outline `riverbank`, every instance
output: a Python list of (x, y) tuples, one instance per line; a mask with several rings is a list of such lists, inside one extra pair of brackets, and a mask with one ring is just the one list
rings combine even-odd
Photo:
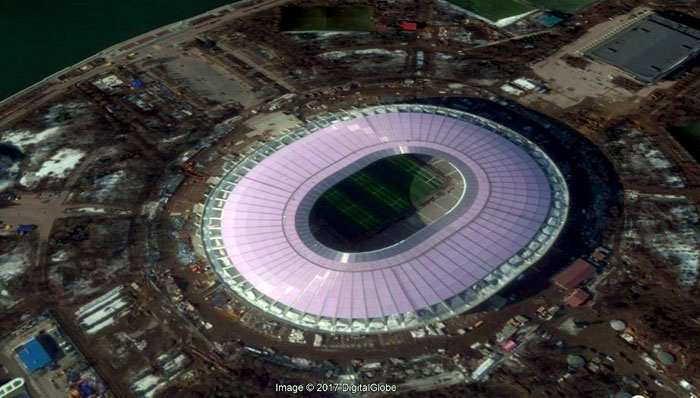
[(132, 0), (94, 2), (89, 0), (66, 0), (59, 5), (49, 0), (34, 0), (0, 5), (0, 34), (5, 38), (0, 45), (0, 51), (4, 59), (0, 71), (3, 77), (0, 81), (0, 100), (6, 99), (57, 71), (78, 63), (105, 48), (152, 30), (197, 15), (205, 14), (212, 9), (232, 4), (230, 0), (186, 0), (175, 2), (164, 0), (154, 0), (147, 2)]

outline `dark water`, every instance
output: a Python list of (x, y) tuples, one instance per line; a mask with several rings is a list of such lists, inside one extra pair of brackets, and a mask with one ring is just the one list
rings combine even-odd
[(206, 11), (233, 2), (225, 0), (24, 0), (18, 1), (0, 0), (0, 100), (5, 98), (57, 71), (73, 64), (109, 46), (169, 23), (191, 17)]
[(673, 126), (667, 128), (672, 135), (686, 150), (690, 155), (694, 157), (696, 161), (700, 162), (700, 122), (696, 123), (692, 123), (684, 126)]

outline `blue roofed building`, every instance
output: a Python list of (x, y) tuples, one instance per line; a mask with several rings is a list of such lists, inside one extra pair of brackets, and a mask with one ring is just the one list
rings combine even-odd
[(563, 21), (565, 19), (561, 16), (555, 15), (551, 13), (543, 13), (535, 18), (537, 21), (549, 27), (552, 27), (557, 25)]
[(28, 372), (34, 372), (45, 367), (47, 365), (51, 363), (53, 359), (50, 352), (38, 338), (33, 338), (33, 339), (20, 346), (15, 349), (16, 354)]

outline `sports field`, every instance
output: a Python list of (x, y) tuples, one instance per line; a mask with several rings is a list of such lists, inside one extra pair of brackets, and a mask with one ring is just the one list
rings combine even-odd
[(323, 31), (369, 31), (373, 30), (373, 12), (371, 7), (363, 6), (327, 6), (329, 7), (320, 6), (298, 7), (291, 6), (281, 8), (280, 30), (284, 32)]
[(530, 0), (532, 3), (549, 10), (558, 11), (568, 13), (575, 11), (577, 9), (582, 7), (595, 1), (596, 0)]
[(416, 158), (405, 155), (386, 157), (371, 164), (346, 178), (326, 191), (315, 204), (312, 212), (320, 215), (327, 224), (346, 238), (352, 240), (412, 210), (415, 206), (428, 198), (445, 185), (445, 178)]
[(519, 3), (514, 0), (448, 0), (449, 2), (474, 13), (478, 15), (486, 18), (493, 22), (495, 22), (501, 19), (522, 14), (532, 10), (532, 8), (526, 5)]

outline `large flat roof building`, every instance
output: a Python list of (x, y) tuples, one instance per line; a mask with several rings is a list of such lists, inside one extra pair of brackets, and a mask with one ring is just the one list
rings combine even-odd
[(580, 258), (576, 260), (569, 266), (554, 277), (553, 280), (555, 284), (565, 289), (570, 290), (576, 288), (579, 284), (595, 275), (596, 271), (596, 268), (588, 262)]
[(592, 59), (612, 65), (629, 73), (641, 82), (652, 83), (664, 78), (700, 52), (700, 30), (688, 26), (657, 14), (652, 15), (630, 26), (588, 51), (585, 55)]

